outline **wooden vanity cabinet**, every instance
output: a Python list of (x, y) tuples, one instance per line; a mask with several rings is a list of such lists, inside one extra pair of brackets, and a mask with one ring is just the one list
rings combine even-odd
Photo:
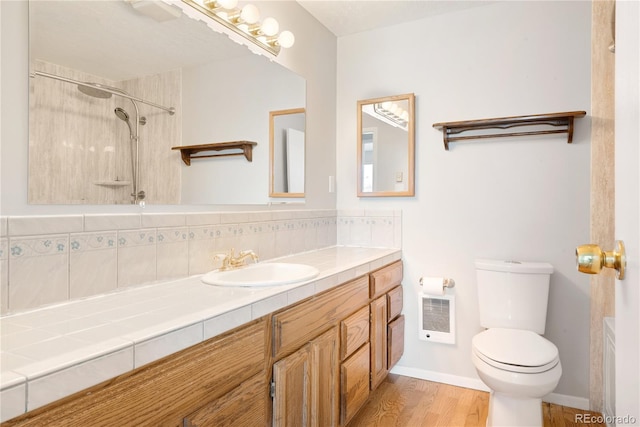
[(311, 426), (325, 427), (338, 426), (340, 422), (340, 384), (339, 377), (342, 350), (340, 344), (343, 339), (340, 335), (342, 321), (369, 303), (368, 276), (364, 276), (311, 298), (273, 315), (273, 355), (275, 362), (273, 366), (273, 426)]
[(404, 346), (404, 318), (401, 314), (402, 308), (402, 262), (398, 261), (367, 275), (346, 283), (274, 314), (273, 319), (273, 425), (277, 427), (286, 426), (346, 426), (367, 400), (371, 390), (375, 389), (402, 355)]
[(281, 426), (344, 427), (359, 410), (402, 354), (404, 345), (404, 318), (402, 314), (402, 263), (398, 261), (372, 273), (355, 279), (257, 320), (98, 385), (3, 423), (1, 427), (20, 426), (109, 427), (114, 425), (207, 427), (212, 426)]
[(370, 354), (371, 372), (370, 389), (375, 390), (388, 374), (390, 370), (401, 357), (404, 350), (404, 315), (401, 315), (403, 300), (403, 293), (401, 283), (403, 275), (402, 261), (398, 261), (371, 273), (370, 278), (370, 293), (372, 300), (370, 305), (371, 319), (371, 328), (370, 332), (371, 350)]

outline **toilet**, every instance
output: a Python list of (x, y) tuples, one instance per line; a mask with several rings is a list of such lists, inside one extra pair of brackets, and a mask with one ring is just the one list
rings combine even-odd
[(547, 263), (494, 260), (481, 259), (476, 261), (477, 282), (480, 325), (487, 329), (472, 338), (472, 360), (480, 379), (491, 389), (487, 426), (542, 426), (542, 397), (553, 391), (560, 380), (562, 370), (557, 347), (541, 335), (545, 330), (550, 276), (553, 272), (553, 266)]

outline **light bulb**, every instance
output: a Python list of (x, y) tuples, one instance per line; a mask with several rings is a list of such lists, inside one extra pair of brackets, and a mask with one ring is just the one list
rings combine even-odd
[(244, 22), (250, 24), (255, 24), (259, 19), (259, 10), (255, 5), (251, 4), (246, 4), (242, 9), (240, 15), (240, 19)]
[(286, 30), (279, 34), (278, 39), (278, 44), (284, 48), (290, 48), (295, 43), (295, 39), (294, 34), (290, 31)]
[(279, 27), (278, 21), (271, 17), (266, 17), (261, 26), (261, 32), (267, 36), (273, 36), (278, 33)]
[(407, 122), (409, 121), (409, 115), (408, 111), (404, 110), (401, 115), (401, 119)]
[(386, 101), (381, 104), (381, 106), (382, 108), (388, 111), (390, 111), (392, 104), (390, 101)]
[(217, 3), (219, 6), (225, 9), (230, 10), (236, 7), (238, 3), (238, 0), (218, 0)]

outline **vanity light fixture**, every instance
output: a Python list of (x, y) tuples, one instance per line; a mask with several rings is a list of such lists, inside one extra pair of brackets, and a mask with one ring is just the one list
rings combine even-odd
[(409, 117), (409, 113), (397, 104), (395, 102), (387, 101), (386, 102), (373, 104), (373, 106), (375, 113), (389, 120), (395, 124), (400, 127), (406, 128)]
[(294, 45), (295, 38), (292, 32), (287, 30), (279, 32), (279, 24), (275, 18), (267, 17), (260, 24), (259, 17), (259, 12), (256, 6), (249, 4), (239, 7), (237, 0), (181, 0), (185, 3), (221, 24), (228, 29), (240, 35), (274, 55), (277, 56), (282, 48), (288, 48)]

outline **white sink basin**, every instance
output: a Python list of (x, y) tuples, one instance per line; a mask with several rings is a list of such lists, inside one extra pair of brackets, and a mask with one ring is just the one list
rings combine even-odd
[(208, 273), (202, 277), (202, 281), (207, 284), (221, 286), (254, 287), (271, 286), (289, 284), (310, 280), (318, 276), (319, 272), (317, 268), (305, 264), (283, 263), (258, 263), (236, 269), (230, 270), (215, 270)]

